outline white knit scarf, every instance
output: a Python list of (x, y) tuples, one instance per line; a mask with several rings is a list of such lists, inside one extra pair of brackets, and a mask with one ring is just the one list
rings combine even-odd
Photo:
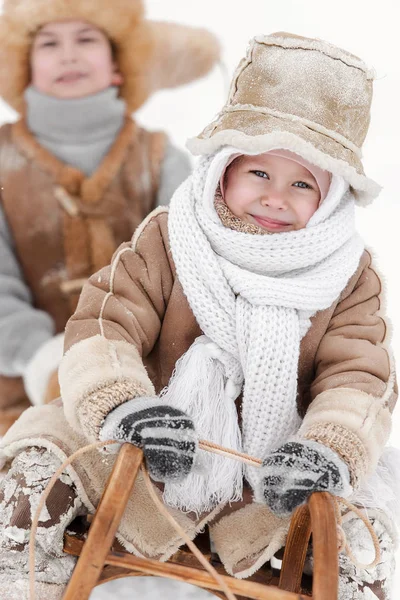
[[(169, 238), (179, 280), (198, 323), (204, 334), (197, 339), (178, 362), (168, 386), (162, 393), (163, 399), (190, 414), (200, 437), (262, 458), (298, 430), (300, 422), (296, 403), (298, 366), (300, 342), (310, 326), (310, 317), (320, 310), (328, 309), (338, 297), (357, 268), (363, 249), (363, 242), (355, 231), (353, 198), (344, 180), (334, 176), (328, 196), (304, 229), (268, 235), (252, 235), (223, 227), (214, 207), (215, 190), (228, 158), (238, 151), (228, 147), (216, 155), (202, 158), (195, 172), (174, 194), (169, 212)], [(218, 503), (239, 500), (242, 494), (243, 471), (239, 463), (202, 452), (202, 472), (197, 469), (181, 484), (166, 484), (164, 495), (165, 503), (183, 510), (208, 511)], [(244, 473), (254, 490), (258, 483), (258, 470), (250, 467)], [(234, 400), (243, 392), (241, 429)]]

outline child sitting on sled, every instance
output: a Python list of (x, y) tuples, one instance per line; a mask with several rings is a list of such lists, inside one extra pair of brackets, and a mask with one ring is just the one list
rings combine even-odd
[(188, 157), (171, 144), (164, 133), (145, 131), (131, 117), (157, 89), (181, 85), (205, 74), (219, 57), (218, 43), (213, 35), (203, 30), (169, 23), (157, 23), (144, 19), (142, 0), (5, 0), (0, 21), (0, 96), (22, 115), (17, 123), (3, 125), (0, 133), (0, 436), (29, 404), (40, 404), (58, 396), (59, 391), (55, 376), (62, 356), (64, 327), (73, 313), (84, 281), (92, 274), (108, 264), (119, 245), (131, 237), (137, 226), (157, 205), (167, 204), (176, 188), (190, 173)]
[[(60, 367), (62, 402), (27, 411), (5, 437), (1, 451), (3, 459), (15, 459), (3, 485), (1, 551), (2, 565), (1, 585), (5, 580), (26, 588), (29, 520), (19, 507), (37, 506), (38, 497), (61, 460), (89, 442), (112, 439), (142, 446), (148, 468), (169, 511), (192, 538), (208, 523), (215, 547), (228, 572), (241, 578), (250, 576), (284, 545), (290, 513), (316, 490), (346, 497), (366, 507), (380, 545), (381, 561), (372, 570), (359, 570), (344, 553), (340, 555), (340, 600), (388, 599), (394, 560), (393, 482), (391, 452), (385, 450), (396, 393), (381, 305), (381, 282), (355, 226), (355, 203), (366, 204), (378, 194), (379, 187), (365, 176), (360, 160), (361, 148), (368, 129), (373, 75), (359, 58), (323, 41), (280, 33), (254, 39), (235, 73), (227, 103), (214, 122), (189, 144), (192, 152), (201, 156), (194, 172), (174, 194), (170, 209), (158, 208), (139, 226), (132, 240), (119, 247), (110, 266), (91, 277), (66, 328), (66, 352)], [(95, 450), (67, 468), (48, 502), (48, 513), (38, 528), (36, 577), (44, 592), (57, 594), (68, 579), (73, 560), (62, 553), (61, 533), (75, 516), (94, 509), (115, 458)], [(130, 552), (166, 560), (183, 542), (155, 509), (139, 476), (117, 537)], [(235, 462), (198, 450), (198, 439), (206, 439), (263, 460), (263, 468), (242, 467)], [(368, 548), (370, 534), (359, 530), (359, 519), (349, 517), (344, 526), (349, 543)]]

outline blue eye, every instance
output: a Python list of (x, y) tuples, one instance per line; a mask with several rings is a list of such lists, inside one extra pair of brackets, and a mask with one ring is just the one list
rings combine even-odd
[(313, 189), (310, 185), (302, 181), (298, 181), (293, 184), (295, 186), (304, 189)]
[(269, 177), (267, 173), (259, 170), (251, 170), (253, 171), (249, 171), (254, 174), (258, 177), (269, 179)]

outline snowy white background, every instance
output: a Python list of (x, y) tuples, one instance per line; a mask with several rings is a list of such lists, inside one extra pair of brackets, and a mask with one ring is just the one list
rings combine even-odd
[[(336, 0), (332, 2), (317, 0), (279, 0), (272, 2), (265, 0), (246, 0), (242, 2), (226, 0), (147, 0), (149, 19), (176, 21), (197, 26), (205, 26), (219, 36), (223, 50), (223, 59), (229, 76), (244, 53), (249, 39), (257, 34), (278, 31), (287, 31), (306, 36), (323, 38), (348, 50), (359, 56), (376, 70), (371, 126), (364, 150), (364, 162), (366, 173), (381, 184), (384, 188), (378, 200), (370, 208), (358, 210), (358, 225), (367, 243), (375, 249), (381, 269), (386, 274), (388, 311), (393, 323), (393, 345), (395, 356), (400, 364), (400, 285), (398, 279), (398, 265), (400, 249), (400, 161), (399, 154), (400, 128), (399, 109), (400, 75), (398, 46), (400, 9), (397, 0)], [(222, 106), (227, 92), (227, 82), (222, 70), (217, 67), (210, 75), (201, 81), (176, 91), (159, 93), (139, 112), (139, 120), (150, 129), (163, 128), (177, 144), (184, 145), (186, 139), (195, 135), (209, 122)], [(212, 598), (209, 594), (187, 585), (152, 579), (133, 579), (116, 581), (99, 588), (92, 594), (91, 600), (127, 599), (137, 597), (149, 599), (162, 597), (166, 600)], [(392, 444), (400, 446), (400, 408), (394, 418)], [(0, 102), (0, 122), (13, 119), (15, 115)], [(393, 599), (400, 596), (400, 570), (399, 566)], [(397, 560), (400, 566), (400, 552)]]

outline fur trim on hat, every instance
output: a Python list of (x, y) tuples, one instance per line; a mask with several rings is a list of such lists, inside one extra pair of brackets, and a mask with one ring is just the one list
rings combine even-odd
[(367, 206), (378, 196), (382, 188), (378, 183), (362, 174), (358, 173), (354, 167), (349, 165), (346, 161), (334, 158), (325, 153), (297, 135), (289, 132), (279, 131), (263, 135), (251, 136), (237, 130), (224, 130), (207, 139), (192, 138), (187, 141), (186, 145), (193, 155), (212, 154), (224, 146), (231, 146), (241, 154), (261, 154), (276, 149), (285, 149), (296, 153), (313, 164), (333, 174), (341, 176), (351, 185), (358, 205)]
[(196, 138), (189, 140), (187, 146), (193, 154), (210, 154), (227, 145), (244, 154), (257, 154), (279, 149), (292, 151), (322, 169), (344, 178), (352, 187), (358, 203), (365, 206), (380, 193), (380, 186), (365, 175), (361, 160), (363, 143), (369, 126), (373, 72), (362, 60), (347, 51), (322, 40), (307, 38), (279, 31), (268, 36), (258, 36), (251, 40), (246, 56), (240, 62), (233, 76), (227, 102), (215, 119)]
[(206, 30), (170, 23), (153, 22), (143, 18), (144, 10), (142, 0), (4, 0), (3, 13), (0, 18), (0, 42), (2, 49), (0, 60), (0, 94), (17, 112), (24, 113), (23, 92), (30, 82), (29, 57), (33, 36), (46, 23), (68, 19), (75, 19), (88, 21), (103, 31), (116, 46), (118, 66), (124, 78), (120, 95), (125, 99), (129, 111), (136, 111), (156, 90), (183, 85), (206, 74), (219, 58), (220, 48), (216, 37)]

